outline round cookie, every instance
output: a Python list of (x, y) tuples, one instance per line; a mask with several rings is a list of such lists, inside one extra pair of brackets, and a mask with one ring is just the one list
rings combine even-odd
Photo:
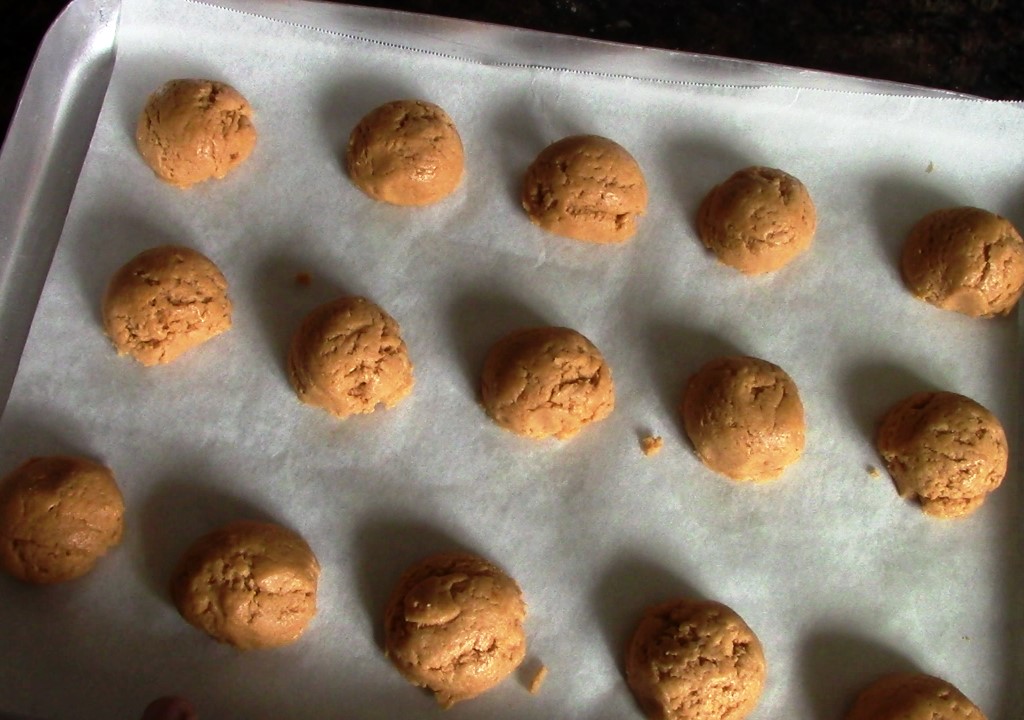
[(880, 423), (877, 436), (877, 447), (901, 497), (916, 499), (926, 514), (942, 518), (965, 517), (979, 508), (988, 494), (998, 488), (1007, 472), (1008, 450), (1004, 429), (997, 418), (988, 410), (970, 398), (950, 392), (920, 392), (905, 398), (890, 409)]
[(780, 269), (811, 246), (816, 228), (816, 209), (807, 189), (798, 179), (778, 169), (763, 167), (750, 167), (738, 171), (708, 193), (698, 211), (697, 228), (703, 244), (715, 254), (719, 261), (746, 274), (762, 274)]
[(232, 304), (227, 295), (227, 281), (215, 264), (199, 252), (182, 246), (160, 246), (141, 253), (118, 270), (111, 279), (104, 295), (101, 312), (105, 330), (120, 355), (129, 355), (145, 366), (169, 363), (185, 352), (231, 328)]
[(844, 720), (986, 720), (984, 713), (953, 685), (939, 678), (919, 673), (901, 673), (884, 676), (862, 690)]
[(938, 307), (974, 317), (989, 317), (1008, 314), (1015, 306), (1024, 291), (1024, 239), (1007, 219), (987, 211), (970, 206), (937, 210), (925, 216), (911, 229), (903, 248), (901, 259), (901, 272), (906, 286), (916, 297)]
[(654, 606), (645, 612), (629, 643), (625, 662), (627, 683), (645, 714), (653, 720), (741, 720), (749, 715), (758, 703), (765, 682), (766, 664), (761, 643), (747, 624), (732, 609), (718, 602), (683, 598)]
[(236, 521), (203, 536), (186, 551), (173, 573), (171, 591), (173, 602), (184, 619), (213, 638), (241, 649), (269, 648), (290, 644), (301, 636), (316, 613), (317, 589), (320, 566), (310, 547), (300, 535), (275, 523), (251, 521)]
[(481, 386), (481, 400), (488, 415), (500, 426), (525, 437), (569, 439), (585, 426), (604, 419), (613, 411), (615, 399), (612, 372), (597, 347), (577, 331), (560, 327), (543, 327), (517, 331), (498, 341), (490, 350), (484, 362)]
[(399, 100), (387, 103), (373, 110), (360, 121), (351, 133), (346, 152), (346, 168), (350, 178), (357, 188), (373, 199), (403, 206), (421, 206), (438, 202), (453, 193), (460, 184), (464, 170), (464, 153), (461, 139), (453, 121), (445, 111), (437, 105), (419, 100)]
[(143, 159), (160, 179), (183, 189), (212, 178), (223, 178), (248, 158), (255, 146), (257, 135), (252, 123), (253, 111), (246, 99), (235, 89), (225, 83), (200, 79), (179, 79), (168, 82), (150, 96), (138, 120), (136, 132), (136, 145)]
[(527, 170), (522, 191), (522, 205), (532, 222), (545, 230), (568, 238), (599, 243), (618, 243), (626, 241), (637, 232), (637, 219), (645, 213), (648, 201), (648, 190), (644, 176), (635, 159), (621, 146), (609, 139), (594, 135), (581, 135), (564, 138), (550, 145), (541, 152)]
[(303, 402), (323, 409), (340, 418), (373, 411), (381, 404), (388, 408), (393, 407), (413, 390), (414, 383), (413, 368), (397, 322), (376, 304), (362, 297), (351, 296), (340, 298), (314, 309), (304, 320), (292, 340), (288, 357), (289, 378), (296, 393)]
[(761, 482), (775, 479), (802, 455), (805, 442), (804, 410), (795, 382), (779, 367), (762, 359), (740, 356), (716, 358), (703, 366), (690, 379), (684, 392), (680, 409), (686, 432), (702, 462), (713, 470), (735, 480)]
[(0, 483), (0, 567), (16, 578), (29, 583), (50, 584), (75, 579), (87, 573), (110, 548), (119, 544), (123, 534), (124, 501), (112, 472), (104, 466), (85, 458), (69, 456), (51, 456), (30, 459), (8, 474)]
[(402, 575), (386, 607), (384, 643), (387, 656), (406, 679), (433, 692), (439, 704), (445, 707), (476, 696), (492, 688), (513, 672), (525, 656), (526, 642), (523, 624), (527, 609), (517, 583), (496, 566), (477, 556), (461, 553), (429, 556), (411, 567)]

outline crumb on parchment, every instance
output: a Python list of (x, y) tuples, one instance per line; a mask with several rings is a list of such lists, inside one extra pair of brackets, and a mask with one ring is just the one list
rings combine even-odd
[(872, 465), (867, 465), (867, 473), (873, 478), (878, 478), (881, 474), (878, 468)]
[(927, 173), (932, 173), (935, 169), (933, 161), (929, 161), (925, 171)]
[(662, 436), (648, 435), (640, 439), (641, 449), (645, 456), (652, 456), (660, 452), (664, 444)]
[(548, 669), (546, 665), (540, 664), (530, 682), (527, 690), (532, 694), (537, 694), (540, 690), (548, 674)]

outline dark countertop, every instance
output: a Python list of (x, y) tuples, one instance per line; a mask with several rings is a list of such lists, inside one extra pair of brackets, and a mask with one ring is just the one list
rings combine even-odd
[[(930, 86), (999, 99), (1024, 100), (1024, 4), (1019, 0), (843, 0), (828, 3), (817, 0), (691, 0), (684, 3), (671, 0), (495, 0), (472, 4), (461, 0), (362, 0), (359, 4), (451, 16), (626, 43), (751, 59)], [(50, 23), (67, 2), (63, 0), (25, 0), (11, 4), (0, 32), (0, 133), (5, 133), (35, 51)]]

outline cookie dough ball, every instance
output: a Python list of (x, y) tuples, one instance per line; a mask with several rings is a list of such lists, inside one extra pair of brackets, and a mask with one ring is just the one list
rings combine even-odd
[(570, 136), (552, 144), (541, 152), (527, 170), (522, 193), (522, 204), (532, 222), (545, 230), (568, 238), (599, 243), (618, 243), (626, 241), (637, 232), (637, 219), (645, 213), (648, 201), (648, 190), (642, 171), (633, 157), (621, 146), (609, 139), (593, 135)]
[(703, 243), (721, 262), (746, 274), (760, 274), (780, 269), (811, 246), (816, 228), (816, 209), (806, 187), (796, 178), (778, 169), (762, 167), (750, 167), (737, 172), (708, 193), (698, 211), (698, 232)]
[(232, 303), (227, 295), (227, 281), (216, 265), (201, 253), (182, 246), (160, 246), (141, 253), (117, 271), (109, 282), (102, 304), (102, 316), (105, 330), (120, 355), (129, 355), (145, 366), (169, 363), (187, 351), (231, 328)]
[(515, 581), (494, 565), (477, 556), (456, 553), (431, 556), (413, 565), (401, 577), (386, 607), (384, 641), (386, 654), (398, 670), (412, 683), (430, 690), (442, 706), (447, 707), (485, 692), (511, 674), (524, 658), (526, 643), (523, 624), (527, 610), (521, 592)]
[(692, 599), (679, 599), (648, 608), (631, 638), (626, 657), (626, 674), (628, 685), (646, 715), (653, 720), (741, 720), (749, 715), (758, 703), (765, 682), (766, 664), (761, 643), (747, 624), (732, 609), (718, 602)]
[(1007, 441), (1003, 427), (991, 412), (970, 398), (950, 392), (921, 392), (907, 397), (891, 408), (881, 421), (877, 437), (877, 446), (901, 496), (917, 500), (926, 514), (942, 518), (953, 518), (968, 515), (980, 507), (988, 494), (1000, 485), (1007, 471), (1008, 457)]
[(902, 673), (884, 676), (862, 690), (844, 720), (986, 720), (985, 714), (952, 684), (939, 678), (919, 673)]
[(464, 154), (461, 140), (453, 121), (443, 109), (431, 103), (419, 100), (399, 100), (382, 105), (365, 116), (351, 133), (346, 154), (346, 168), (351, 180), (360, 190), (373, 199), (404, 206), (421, 206), (438, 202), (453, 193), (460, 184), (464, 170)]
[(291, 384), (302, 402), (324, 409), (341, 419), (356, 414), (373, 412), (379, 405), (389, 408), (394, 406), (412, 391), (414, 383), (413, 368), (397, 322), (376, 304), (364, 298), (352, 296), (341, 298), (316, 308), (305, 319), (293, 338), (288, 357), (288, 370)]
[(911, 293), (932, 305), (974, 317), (989, 317), (1008, 314), (1018, 302), (1024, 289), (1024, 239), (1006, 218), (972, 206), (938, 210), (925, 216), (912, 228), (904, 245), (901, 260), (902, 276)]
[(197, 540), (184, 554), (173, 574), (171, 588), (173, 602), (184, 619), (217, 640), (244, 650), (282, 646), (293, 642), (301, 636), (316, 613), (317, 590), (320, 566), (310, 547), (300, 535), (275, 523), (237, 520)]
[(567, 439), (575, 435), (587, 425), (604, 419), (613, 411), (615, 399), (611, 369), (596, 346), (575, 330), (558, 327), (545, 327), (517, 331), (498, 341), (489, 351), (482, 371), (481, 398), (486, 412), (499, 426), (526, 437)]
[(711, 469), (734, 480), (761, 482), (775, 479), (802, 455), (805, 443), (805, 423), (803, 406), (795, 383), (785, 371), (770, 362), (750, 357), (733, 356), (713, 359), (691, 377), (684, 392), (681, 407), (685, 430), (700, 460)]
[(255, 146), (257, 134), (252, 122), (253, 112), (248, 102), (237, 90), (221, 82), (198, 79), (171, 80), (150, 96), (138, 120), (136, 134), (137, 147), (144, 160), (159, 178), (182, 189), (213, 178), (223, 178), (248, 158)]
[(30, 583), (49, 584), (71, 580), (87, 573), (110, 548), (119, 544), (123, 533), (124, 501), (111, 470), (97, 463), (81, 457), (52, 456), (29, 459), (0, 482), (0, 566), (14, 577)]

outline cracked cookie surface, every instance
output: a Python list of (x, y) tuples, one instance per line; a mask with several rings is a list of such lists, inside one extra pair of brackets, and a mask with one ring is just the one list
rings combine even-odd
[(123, 534), (124, 501), (112, 473), (107, 467), (85, 458), (70, 456), (50, 456), (30, 459), (8, 474), (0, 483), (0, 566), (14, 577), (29, 583), (48, 584), (70, 580), (86, 574), (110, 548), (119, 544)]
[(255, 146), (257, 135), (253, 122), (253, 112), (247, 100), (235, 88), (220, 82), (201, 79), (179, 79), (168, 82), (150, 96), (138, 120), (136, 130), (136, 145), (143, 159), (158, 177), (168, 183), (183, 188), (214, 178), (221, 179), (247, 159)]
[(861, 691), (844, 720), (986, 720), (985, 714), (958, 689), (950, 683), (940, 678), (919, 673), (899, 673), (883, 676)]
[(310, 547), (300, 535), (275, 523), (244, 520), (231, 523), (200, 538), (185, 552), (172, 576), (171, 593), (174, 604), (184, 619), (217, 640), (242, 649), (270, 648), (289, 644), (301, 636), (315, 615), (320, 566)]
[(930, 213), (916, 223), (909, 233), (901, 254), (901, 273), (907, 288), (918, 298), (938, 307), (974, 317), (989, 317), (1008, 314), (1016, 305), (1024, 291), (1024, 240), (1007, 219), (979, 208), (960, 207), (943, 209)]
[(367, 114), (352, 131), (347, 146), (345, 161), (348, 175), (357, 188), (373, 199), (403, 206), (422, 206), (440, 201), (455, 191), (461, 182), (464, 171), (464, 152), (462, 142), (453, 120), (444, 110), (435, 104), (419, 100), (399, 100), (384, 104)]
[(778, 270), (808, 249), (812, 244), (817, 222), (815, 206), (807, 189), (798, 179), (778, 169), (755, 166), (739, 170), (707, 194), (698, 211), (697, 229), (702, 242), (721, 262), (746, 274), (759, 274)]
[(715, 358), (703, 366), (691, 377), (684, 392), (680, 409), (686, 432), (700, 460), (711, 469), (735, 480), (761, 482), (775, 479), (802, 455), (805, 442), (805, 425), (804, 410), (795, 382), (780, 367), (761, 359), (742, 356)]
[(526, 614), (526, 606), (520, 589), (514, 580), (493, 564), (479, 557), (462, 552), (427, 557), (409, 568), (399, 580), (388, 602), (385, 613), (385, 652), (393, 664), (410, 682), (433, 692), (439, 704), (446, 707), (479, 695), (498, 684), (518, 667), (525, 655), (526, 642), (523, 624)]
[(755, 634), (736, 612), (719, 602), (683, 598), (653, 606), (645, 612), (629, 643), (625, 663), (627, 683), (645, 714), (653, 720), (742, 720), (756, 708), (764, 686), (766, 663), (761, 643)]
[(232, 304), (227, 295), (227, 281), (215, 264), (199, 252), (182, 246), (160, 246), (141, 253), (118, 270), (109, 282), (103, 300), (101, 312), (105, 330), (120, 355), (129, 355), (145, 366), (169, 363), (185, 352), (206, 342), (231, 327)]
[(1008, 450), (1004, 429), (994, 414), (972, 399), (950, 392), (921, 392), (909, 396), (892, 407), (881, 420), (877, 436), (877, 447), (901, 497), (917, 500), (926, 514), (943, 518), (953, 518), (968, 515), (980, 507), (989, 493), (999, 487), (1007, 472)]
[(533, 223), (552, 233), (574, 239), (599, 243), (620, 243), (636, 234), (638, 218), (645, 213), (648, 201), (648, 190), (644, 176), (635, 159), (621, 146), (609, 139), (594, 135), (570, 136), (551, 144), (540, 153), (527, 170), (522, 191), (522, 205)]
[(413, 368), (397, 322), (379, 306), (362, 297), (349, 296), (340, 298), (314, 309), (303, 321), (292, 340), (288, 357), (288, 371), (291, 384), (302, 402), (321, 408), (340, 418), (373, 411), (380, 405), (390, 409), (411, 393), (414, 385)]
[(568, 328), (544, 327), (517, 331), (498, 341), (490, 350), (484, 362), (481, 384), (481, 400), (488, 415), (500, 426), (524, 436), (539, 439), (551, 437), (567, 439), (575, 435), (587, 425), (604, 419), (613, 411), (615, 399), (612, 372), (597, 347), (581, 334)]

